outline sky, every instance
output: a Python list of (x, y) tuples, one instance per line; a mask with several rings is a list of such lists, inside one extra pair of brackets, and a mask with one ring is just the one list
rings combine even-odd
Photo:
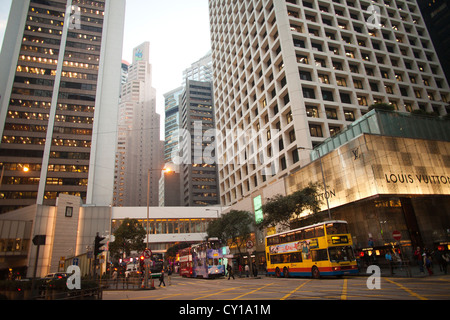
[[(208, 0), (174, 0), (170, 1), (152, 0), (127, 0), (124, 41), (123, 59), (132, 63), (132, 52), (134, 48), (146, 41), (150, 41), (150, 62), (153, 68), (153, 86), (157, 91), (157, 112), (164, 118), (164, 94), (182, 85), (182, 72), (210, 51), (210, 34)], [(0, 0), (0, 45), (2, 42), (12, 0)]]

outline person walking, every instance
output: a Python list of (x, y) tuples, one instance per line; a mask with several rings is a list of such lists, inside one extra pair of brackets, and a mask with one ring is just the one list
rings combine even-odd
[(233, 280), (235, 280), (233, 269), (231, 265), (229, 263), (227, 266), (228, 278), (229, 281), (231, 276), (232, 278), (233, 276)]
[(246, 263), (245, 268), (246, 277), (249, 277), (249, 265), (247, 264)]
[(171, 283), (172, 267), (172, 266), (169, 265), (168, 270), (168, 284), (170, 287)]
[(166, 285), (164, 279), (164, 268), (161, 272), (160, 283), (159, 282), (159, 286), (160, 288), (162, 283), (163, 284), (165, 288)]
[(442, 256), (443, 261), (442, 262), (442, 267), (445, 275), (446, 273), (447, 275), (447, 268), (448, 264), (450, 261), (450, 256), (448, 252), (445, 252)]
[(424, 273), (424, 269), (423, 258), (421, 252), (420, 247), (417, 247), (415, 253), (414, 251), (414, 256), (419, 267), (421, 273)]
[(433, 275), (431, 260), (431, 258), (426, 254), (428, 253), (423, 253), (423, 262), (424, 268), (425, 266), (427, 270), (429, 275)]
[(385, 255), (385, 259), (388, 261), (390, 268), (391, 274), (395, 274), (393, 268), (393, 261), (392, 256), (388, 250)]

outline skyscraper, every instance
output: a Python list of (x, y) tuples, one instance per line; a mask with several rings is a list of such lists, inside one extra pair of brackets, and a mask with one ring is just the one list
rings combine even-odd
[(181, 111), (180, 109), (181, 121), (180, 126), (182, 133), (180, 136), (180, 154), (183, 160), (180, 166), (181, 198), (181, 204), (187, 206), (206, 206), (219, 204), (217, 169), (215, 161), (215, 153), (212, 147), (215, 142), (213, 92), (212, 83), (191, 80), (187, 80), (185, 90), (181, 99)]
[(164, 161), (167, 163), (171, 162), (172, 154), (174, 150), (178, 150), (178, 137), (173, 135), (178, 131), (180, 123), (180, 98), (184, 90), (184, 87), (180, 87), (164, 94), (165, 102), (165, 138)]
[(114, 162), (121, 58), (124, 23), (125, 0), (102, 0), (94, 1), (70, 0), (45, 1), (29, 0), (14, 0), (12, 4), (0, 59), (0, 129), (2, 133), (0, 148), (0, 163), (2, 167), (2, 178), (0, 190), (0, 211), (5, 212), (23, 206), (37, 204), (54, 205), (59, 193), (79, 196), (88, 204), (111, 205), (114, 179)]
[(156, 91), (152, 86), (152, 67), (149, 62), (150, 44), (147, 41), (133, 50), (133, 63), (129, 66), (128, 77), (122, 88), (121, 102), (119, 108), (119, 120), (118, 143), (116, 159), (116, 168), (114, 192), (114, 206), (147, 206), (147, 199), (148, 172), (150, 169), (150, 206), (158, 206), (159, 200), (159, 188), (158, 184), (163, 166), (163, 144), (160, 140), (160, 115), (156, 113)]
[(195, 62), (188, 68), (183, 71), (183, 81), (182, 85), (185, 86), (187, 80), (203, 81), (212, 82), (213, 77), (212, 62), (212, 56), (210, 51), (203, 57)]
[(392, 0), (379, 1), (332, 0), (253, 0), (237, 2), (209, 0), (214, 73), (214, 97), (218, 130), (236, 133), (253, 131), (257, 134), (243, 139), (221, 139), (218, 143), (218, 156), (223, 162), (219, 168), (220, 190), (222, 206), (232, 204), (247, 196), (256, 189), (305, 165), (307, 151), (299, 153), (298, 149), (311, 149), (366, 114), (370, 105), (378, 103), (390, 104), (400, 111), (409, 112), (420, 109), (426, 112), (433, 112), (443, 116), (448, 114), (449, 88), (416, 1)]
[(435, 48), (448, 81), (450, 81), (450, 63), (449, 59), (450, 51), (450, 39), (449, 35), (450, 29), (450, 3), (445, 0), (418, 0), (418, 3)]

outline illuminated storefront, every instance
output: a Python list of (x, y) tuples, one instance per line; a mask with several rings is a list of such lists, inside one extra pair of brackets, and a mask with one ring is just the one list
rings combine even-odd
[[(395, 242), (392, 235), (393, 231), (400, 231), (402, 236), (401, 244), (406, 248), (413, 248), (417, 246), (432, 248), (437, 244), (448, 242), (450, 233), (450, 140), (438, 131), (449, 127), (449, 121), (441, 120), (436, 124), (432, 118), (428, 125), (437, 131), (433, 133), (427, 130), (427, 118), (418, 126), (414, 126), (416, 118), (399, 120), (396, 113), (386, 115), (388, 123), (374, 123), (377, 130), (376, 134), (363, 132), (342, 143), (338, 143), (334, 149), (325, 150), (323, 145), (319, 147), (319, 154), (325, 154), (322, 158), (311, 163), (286, 178), (286, 192), (289, 194), (306, 187), (310, 181), (322, 181), (320, 161), (323, 165), (327, 192), (320, 195), (320, 199), (324, 200), (322, 210), (326, 210), (326, 199), (328, 199), (333, 219), (345, 220), (349, 222), (356, 247), (367, 247), (370, 238), (377, 245), (383, 245)], [(389, 136), (382, 133), (390, 124), (395, 130)], [(426, 139), (421, 139), (417, 137), (425, 135)], [(409, 125), (399, 125), (403, 121)], [(343, 135), (350, 135), (344, 131)], [(414, 138), (408, 137), (414, 134)]]

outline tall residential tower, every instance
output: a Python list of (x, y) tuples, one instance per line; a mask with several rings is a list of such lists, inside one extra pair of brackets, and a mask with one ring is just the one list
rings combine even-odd
[(417, 109), (442, 115), (448, 114), (449, 88), (420, 11), (415, 0), (332, 0), (260, 0), (238, 1), (209, 0), (210, 14), (216, 119), (219, 132), (227, 131), (232, 134), (255, 132), (253, 136), (233, 138), (228, 134), (218, 142), (218, 156), (222, 161), (219, 170), (221, 205), (230, 205), (249, 195), (255, 190), (296, 170), (307, 163), (309, 150), (340, 131), (367, 113), (370, 105), (377, 103), (389, 103), (399, 111), (410, 112)]
[(80, 196), (86, 204), (100, 205), (111, 205), (114, 179), (114, 164), (121, 58), (124, 24), (125, 0), (57, 0), (49, 1), (27, 0), (13, 0), (0, 59), (0, 129), (2, 136), (0, 147), (0, 164), (2, 168), (2, 180), (0, 184), (0, 213), (20, 207), (35, 204), (54, 205), (59, 193)]

